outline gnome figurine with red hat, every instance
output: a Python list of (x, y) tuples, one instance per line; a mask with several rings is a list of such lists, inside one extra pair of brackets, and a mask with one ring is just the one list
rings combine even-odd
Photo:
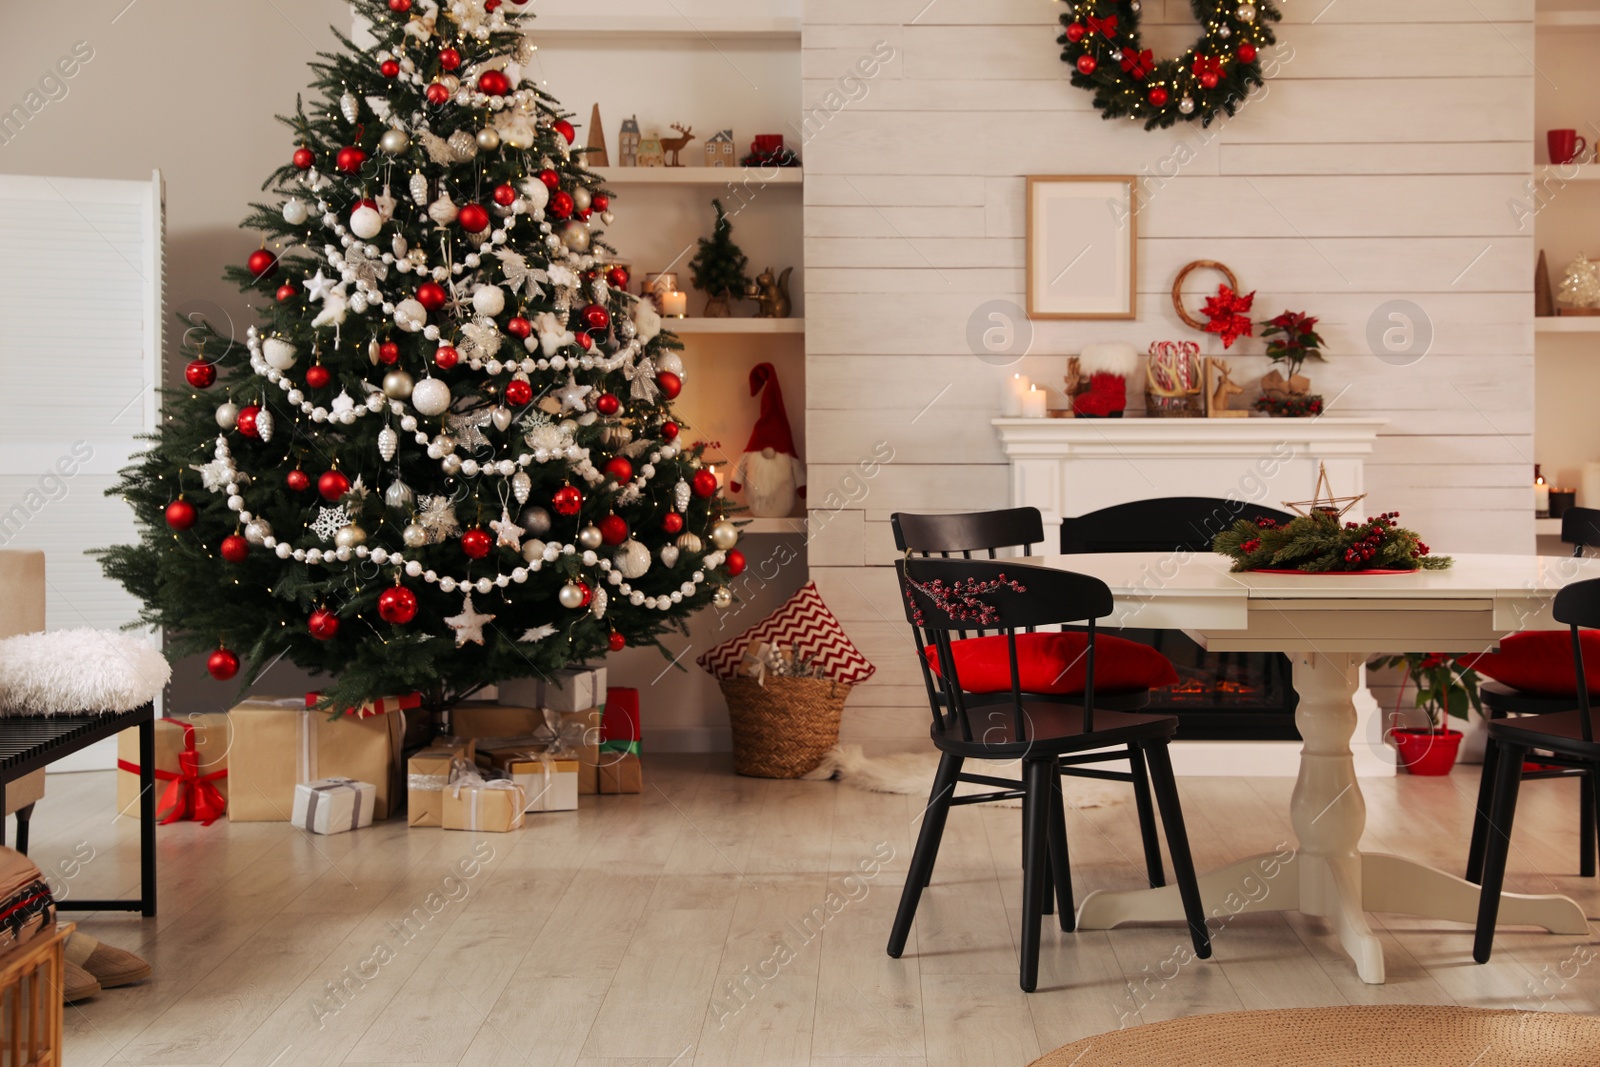
[(731, 487), (734, 492), (744, 491), (751, 515), (758, 517), (787, 517), (793, 514), (799, 497), (806, 495), (804, 469), (796, 452), (775, 367), (765, 361), (753, 367), (749, 375), (751, 396), (761, 395), (760, 412), (743, 454), (738, 462)]

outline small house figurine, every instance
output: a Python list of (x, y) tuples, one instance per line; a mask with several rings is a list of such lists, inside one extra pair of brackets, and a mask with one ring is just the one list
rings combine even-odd
[(609, 167), (609, 157), (598, 102), (593, 107), (586, 142), (586, 151), (583, 164), (590, 167)]
[(622, 121), (619, 134), (619, 167), (636, 167), (641, 165), (638, 158), (641, 145), (640, 129), (636, 116), (630, 116)]
[(636, 165), (645, 168), (665, 166), (665, 157), (660, 136), (642, 137), (638, 143)]
[(707, 139), (704, 145), (705, 166), (717, 168), (733, 167), (735, 163), (735, 147), (732, 129), (725, 129), (715, 133)]

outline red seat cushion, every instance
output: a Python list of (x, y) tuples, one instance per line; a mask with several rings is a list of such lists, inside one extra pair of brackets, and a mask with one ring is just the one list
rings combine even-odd
[[(1081, 693), (1085, 687), (1084, 652), (1088, 635), (1078, 632), (1017, 633), (1018, 668), (1022, 693), (1067, 694)], [(1177, 683), (1179, 677), (1169, 660), (1154, 648), (1116, 636), (1096, 636), (1096, 692), (1118, 692), (1156, 688)], [(951, 646), (961, 689), (975, 693), (1010, 691), (1011, 679), (1007, 638), (1002, 634), (955, 641)], [(938, 674), (937, 654), (933, 646), (927, 646), (924, 652), (930, 667)]]
[[(1529, 694), (1554, 697), (1570, 696), (1576, 693), (1576, 675), (1569, 630), (1524, 632), (1511, 635), (1502, 640), (1499, 651), (1457, 657), (1457, 663), (1476, 670), (1505, 685)], [(1586, 631), (1580, 633), (1587, 684), (1591, 695), (1600, 696), (1600, 631)]]

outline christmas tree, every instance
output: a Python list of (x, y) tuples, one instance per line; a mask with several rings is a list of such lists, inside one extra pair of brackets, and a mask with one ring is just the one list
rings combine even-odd
[(703, 314), (708, 317), (728, 317), (730, 313), (729, 300), (744, 297), (751, 284), (746, 272), (747, 258), (731, 239), (732, 225), (719, 199), (713, 199), (716, 216), (712, 237), (699, 239), (697, 254), (690, 263), (694, 286), (707, 294), (708, 299)]
[(681, 438), (670, 404), (684, 384), (677, 344), (649, 303), (627, 294), (628, 271), (612, 262), (595, 224), (611, 222), (609, 194), (572, 146), (576, 132), (554, 100), (523, 76), (534, 52), (523, 36), (525, 17), (510, 0), (355, 0), (377, 41), (365, 50), (340, 35), (343, 48), (311, 64), (322, 100), (280, 119), (293, 130), (292, 160), (267, 180), (276, 201), (257, 205), (243, 225), (266, 236), (244, 265), (228, 269), (262, 317), (240, 344), (210, 331), (189, 332), (188, 389), (167, 391), (161, 433), (114, 490), (132, 505), (143, 529), (139, 543), (102, 551), (104, 569), (144, 603), (144, 622), (165, 628), (170, 655), (208, 651), (212, 675), (250, 679), (280, 657), (335, 677), (324, 705), (344, 708), (383, 694), (421, 690), (428, 706), (442, 711), (482, 687), (658, 640), (700, 606), (730, 602), (726, 581), (744, 569), (714, 476)]

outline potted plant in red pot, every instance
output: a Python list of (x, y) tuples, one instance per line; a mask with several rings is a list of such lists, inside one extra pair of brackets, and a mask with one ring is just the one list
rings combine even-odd
[(1453, 768), (1463, 734), (1442, 724), (1450, 717), (1466, 720), (1471, 710), (1483, 713), (1479, 692), (1479, 676), (1473, 669), (1461, 666), (1450, 655), (1410, 653), (1376, 659), (1369, 667), (1405, 667), (1396, 706), (1397, 710), (1409, 683), (1416, 686), (1415, 706), (1424, 710), (1428, 720), (1427, 729), (1394, 727), (1387, 732), (1395, 743), (1401, 764), (1413, 775), (1445, 775)]

